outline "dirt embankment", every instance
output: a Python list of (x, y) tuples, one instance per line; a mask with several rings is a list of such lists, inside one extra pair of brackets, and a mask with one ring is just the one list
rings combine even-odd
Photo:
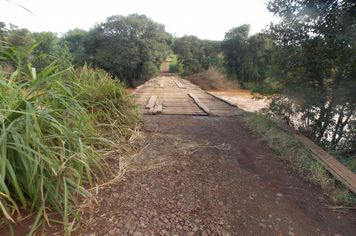
[[(133, 158), (123, 181), (101, 188), (98, 194), (98, 203), (93, 206), (93, 212), (84, 211), (82, 227), (71, 235), (137, 235), (288, 235), (356, 235), (356, 211), (344, 209), (337, 211), (326, 207), (333, 204), (319, 187), (312, 184), (297, 175), (268, 148), (266, 144), (253, 137), (250, 131), (237, 122), (234, 118), (222, 117), (174, 116), (144, 116), (142, 123), (145, 139), (135, 143), (139, 152)], [(46, 229), (45, 235), (63, 234), (59, 227)], [(107, 159), (114, 170), (120, 157), (113, 155)]]

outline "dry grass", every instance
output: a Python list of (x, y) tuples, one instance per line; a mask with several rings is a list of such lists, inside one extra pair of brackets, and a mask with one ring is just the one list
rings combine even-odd
[(205, 90), (230, 90), (239, 88), (239, 84), (233, 82), (226, 79), (224, 74), (217, 68), (214, 66), (210, 66), (208, 70), (204, 72), (200, 73), (194, 75), (189, 78), (189, 81), (194, 84)]

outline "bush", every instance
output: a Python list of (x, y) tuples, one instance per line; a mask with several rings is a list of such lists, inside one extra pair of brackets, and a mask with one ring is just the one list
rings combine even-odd
[(208, 70), (204, 72), (200, 73), (194, 75), (189, 78), (190, 82), (196, 85), (205, 90), (228, 90), (235, 89), (239, 87), (238, 84), (231, 82), (226, 79), (224, 74), (214, 66), (210, 66)]

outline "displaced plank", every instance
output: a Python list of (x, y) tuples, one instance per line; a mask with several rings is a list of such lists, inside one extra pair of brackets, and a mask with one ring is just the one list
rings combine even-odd
[(321, 161), (325, 164), (326, 169), (338, 180), (348, 187), (350, 191), (356, 194), (356, 175), (333, 157), (322, 149), (309, 139), (295, 130), (291, 127), (285, 123), (277, 119), (272, 119), (278, 126), (284, 130), (289, 132), (300, 141), (309, 148), (313, 155), (313, 157)]
[(153, 114), (161, 114), (163, 109), (163, 104), (161, 99), (157, 99), (155, 105), (153, 112)]
[(204, 104), (200, 102), (198, 98), (193, 94), (192, 93), (188, 93), (189, 96), (193, 98), (195, 102), (202, 110), (208, 114), (210, 114), (210, 109), (204, 105)]
[(178, 88), (186, 89), (186, 87), (175, 80), (174, 81), (176, 84)]
[(147, 102), (146, 108), (150, 108), (154, 106), (157, 98), (157, 96), (151, 96), (149, 99), (148, 104)]
[(151, 96), (146, 106), (146, 108), (150, 108), (149, 109), (148, 113), (152, 113), (154, 108), (157, 97), (158, 96)]
[(164, 78), (163, 78), (158, 82), (160, 83), (156, 83), (159, 85), (159, 88), (164, 88)]

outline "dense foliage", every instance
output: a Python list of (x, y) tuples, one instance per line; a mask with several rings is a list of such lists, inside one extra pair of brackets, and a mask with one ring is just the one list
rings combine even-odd
[(332, 147), (345, 148), (351, 153), (356, 150), (356, 95), (356, 2), (349, 0), (342, 1), (334, 0), (316, 0), (312, 1), (302, 0), (295, 1), (275, 0), (268, 3), (268, 9), (282, 20), (278, 23), (270, 26), (270, 35), (278, 45), (278, 50), (274, 56), (274, 66), (277, 71), (275, 79), (283, 90), (280, 96), (275, 96), (271, 106), (273, 112), (307, 132), (318, 141), (323, 141)]
[[(73, 57), (66, 45), (62, 43), (55, 33), (49, 32), (33, 33), (26, 29), (20, 29), (16, 26), (10, 24), (10, 29), (6, 29), (5, 24), (0, 21), (0, 40), (3, 40), (0, 43), (1, 50), (0, 55), (5, 55), (9, 57), (13, 57), (15, 60), (0, 60), (0, 68), (9, 72), (11, 72), (18, 67), (22, 67), (31, 61), (31, 66), (35, 68), (39, 71), (45, 69), (45, 67), (55, 60), (57, 60), (57, 69), (63, 70), (72, 65)], [(13, 48), (18, 52), (22, 51), (22, 55), (26, 55), (23, 59), (18, 58), (18, 54), (14, 53)], [(31, 48), (36, 45), (33, 50)], [(16, 64), (21, 63), (23, 64)]]
[(224, 58), (229, 76), (238, 80), (243, 83), (248, 82), (261, 82), (267, 78), (267, 73), (270, 50), (271, 50), (272, 46), (271, 40), (266, 35), (258, 34), (249, 37), (250, 25), (246, 24), (232, 29), (225, 34), (225, 38), (221, 46), (222, 50), (224, 54)]
[[(77, 29), (70, 30), (62, 37), (59, 39), (55, 33), (49, 32), (32, 33), (26, 29), (19, 29), (17, 26), (11, 25), (9, 30), (5, 30), (5, 24), (1, 22), (0, 27), (0, 46), (5, 43), (13, 47), (21, 48), (21, 50), (26, 51), (30, 49), (36, 42), (39, 45), (28, 55), (29, 59), (40, 56), (40, 59), (35, 61), (32, 66), (39, 70), (43, 69), (48, 62), (54, 59), (58, 60), (58, 69), (63, 69), (69, 67), (72, 63), (76, 66), (82, 66), (88, 63), (105, 70), (114, 76), (125, 82), (127, 86), (136, 86), (154, 76), (156, 76), (162, 63), (165, 59), (168, 45), (172, 44), (173, 37), (165, 31), (164, 25), (155, 22), (143, 15), (132, 14), (125, 17), (119, 15), (108, 17), (106, 22), (97, 25), (87, 32), (85, 30)], [(12, 67), (17, 66), (11, 62)], [(11, 52), (5, 49), (3, 52)]]
[(81, 29), (75, 28), (75, 29), (67, 31), (65, 35), (61, 38), (62, 44), (67, 46), (70, 52), (74, 58), (73, 63), (75, 65), (83, 66), (86, 63), (91, 63), (92, 61), (88, 54), (86, 53), (84, 45), (85, 45), (87, 33), (86, 31)]
[(104, 69), (124, 81), (129, 86), (135, 86), (157, 75), (160, 66), (164, 59), (164, 53), (167, 48), (166, 44), (167, 34), (164, 26), (155, 22), (143, 15), (132, 14), (126, 17), (122, 16), (114, 16), (108, 17), (107, 21), (96, 26), (88, 32), (86, 41), (84, 46), (87, 54), (93, 58), (94, 64)]
[(243, 25), (232, 29), (226, 33), (224, 41), (217, 41), (201, 40), (194, 36), (185, 36), (174, 40), (173, 47), (174, 52), (178, 57), (177, 65), (183, 65), (183, 71), (182, 75), (190, 76), (208, 70), (209, 66), (214, 66), (225, 73), (230, 78), (239, 81), (240, 83), (253, 82), (261, 82), (267, 78), (268, 74), (268, 69), (270, 58), (270, 53), (273, 48), (272, 40), (264, 34), (257, 34), (249, 37), (250, 25)]
[(183, 36), (182, 38), (178, 38), (174, 40), (173, 47), (173, 51), (178, 57), (178, 64), (183, 65), (183, 75), (188, 76), (201, 72), (208, 69), (210, 65), (214, 65), (222, 68), (222, 59), (218, 55), (220, 51), (220, 42), (214, 41), (205, 40), (201, 40), (195, 36)]

